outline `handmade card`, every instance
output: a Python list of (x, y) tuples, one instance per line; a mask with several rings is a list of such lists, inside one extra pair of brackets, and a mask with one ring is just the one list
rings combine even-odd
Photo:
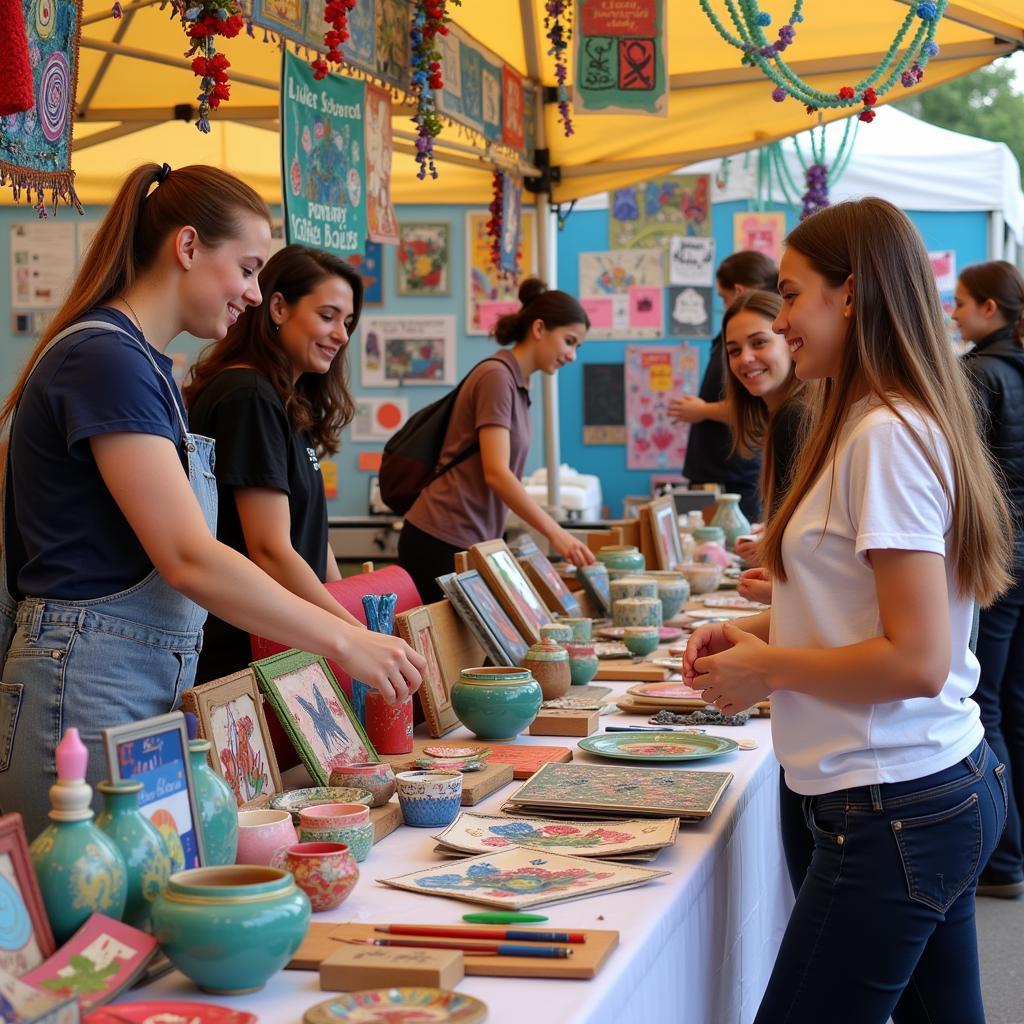
[(515, 846), (556, 851), (580, 857), (607, 857), (661, 848), (674, 844), (679, 824), (678, 818), (615, 821), (611, 823), (578, 822), (528, 817), (500, 816), (461, 812), (453, 823), (434, 838), (447, 847), (469, 853), (485, 853)]
[(544, 853), (533, 849), (514, 848), (432, 867), (401, 876), (377, 880), (386, 885), (423, 894), (445, 896), (505, 909), (518, 910), (641, 885), (670, 873), (610, 863), (599, 864), (580, 858)]
[(540, 641), (539, 626), (555, 621), (552, 615), (503, 540), (493, 540), (472, 545), (469, 550), (470, 562), (477, 568), (491, 590), (508, 613), (522, 637), (531, 644)]
[(0, 1020), (7, 1024), (79, 1024), (80, 1016), (77, 997), (73, 995), (61, 996), (45, 992), (24, 982), (7, 971), (0, 969)]
[(0, 817), (0, 927), (0, 970), (16, 977), (37, 966), (54, 951), (54, 939), (45, 911), (39, 886), (29, 854), (22, 818), (17, 812)]

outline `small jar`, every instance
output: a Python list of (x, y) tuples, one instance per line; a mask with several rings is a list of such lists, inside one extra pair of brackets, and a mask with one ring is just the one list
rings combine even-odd
[(567, 644), (566, 648), (569, 658), (571, 681), (572, 685), (586, 685), (593, 679), (596, 674), (600, 664), (595, 652), (595, 647), (591, 644)]
[(569, 662), (569, 655), (564, 647), (557, 643), (541, 642), (531, 646), (526, 653), (521, 662), (522, 667), (530, 670), (533, 677), (540, 685), (544, 701), (556, 699), (565, 695), (571, 684), (571, 674)]

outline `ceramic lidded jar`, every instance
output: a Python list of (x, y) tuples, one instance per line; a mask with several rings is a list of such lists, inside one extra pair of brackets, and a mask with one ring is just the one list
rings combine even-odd
[(609, 590), (612, 601), (635, 597), (657, 597), (657, 581), (649, 575), (627, 575), (610, 581)]
[(725, 546), (729, 551), (734, 551), (736, 538), (750, 533), (751, 524), (740, 508), (741, 495), (733, 493), (724, 493), (719, 495), (714, 514), (711, 521), (712, 526), (719, 527), (723, 530)]
[(556, 699), (565, 695), (571, 684), (571, 672), (569, 662), (569, 655), (565, 648), (559, 644), (542, 641), (530, 647), (521, 661), (522, 667), (530, 670), (533, 677), (540, 685), (544, 700)]
[(142, 782), (130, 780), (115, 782), (105, 781), (98, 784), (97, 788), (103, 797), (104, 807), (96, 821), (96, 826), (109, 836), (119, 849), (125, 861), (127, 872), (126, 902), (122, 919), (125, 923), (144, 931), (149, 931), (152, 903), (167, 884), (171, 869), (169, 854), (161, 833), (138, 809), (138, 795), (142, 788)]
[(599, 549), (596, 553), (596, 558), (610, 570), (625, 570), (633, 572), (642, 571), (645, 567), (645, 561), (644, 557), (638, 548), (632, 545), (611, 545)]
[(238, 808), (230, 785), (210, 768), (208, 758), (211, 747), (211, 741), (197, 739), (189, 741), (189, 757), (202, 831), (206, 866), (217, 866), (235, 863), (238, 841)]
[(599, 667), (599, 662), (593, 644), (568, 644), (566, 648), (569, 658), (571, 681), (572, 685), (585, 685), (593, 679)]
[(338, 767), (332, 770), (329, 781), (331, 786), (353, 786), (369, 792), (372, 798), (370, 807), (379, 807), (387, 804), (396, 791), (396, 785), (393, 769), (389, 763), (358, 762), (353, 764)]
[(537, 715), (543, 698), (541, 687), (526, 668), (495, 666), (463, 669), (451, 692), (452, 705), (460, 720), (480, 739), (496, 740), (512, 739), (528, 727)]
[(690, 594), (690, 586), (685, 576), (678, 572), (668, 571), (660, 571), (650, 574), (655, 578), (657, 585), (657, 595), (662, 603), (662, 614), (663, 622), (675, 617), (689, 598)]
[(256, 991), (291, 959), (305, 937), (310, 921), (310, 902), (287, 871), (267, 866), (236, 865), (193, 869), (175, 873), (153, 905), (153, 933), (170, 961), (203, 990), (215, 994), (234, 995)]

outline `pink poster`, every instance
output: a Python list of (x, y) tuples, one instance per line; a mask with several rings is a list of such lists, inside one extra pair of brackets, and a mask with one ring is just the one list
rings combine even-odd
[(583, 297), (580, 301), (591, 323), (591, 330), (610, 330), (614, 323), (614, 317), (613, 302), (611, 298), (589, 298)]
[(679, 471), (684, 461), (689, 427), (685, 424), (673, 424), (667, 412), (671, 400), (685, 393), (696, 393), (699, 386), (697, 348), (687, 345), (631, 346), (626, 349), (625, 373), (626, 399), (627, 469)]
[(781, 212), (737, 212), (733, 216), (734, 251), (753, 250), (768, 256), (777, 263), (781, 260), (784, 237), (786, 233), (785, 214)]
[(653, 328), (660, 332), (663, 328), (664, 296), (663, 289), (658, 287), (642, 286), (629, 288), (630, 323), (633, 328)]

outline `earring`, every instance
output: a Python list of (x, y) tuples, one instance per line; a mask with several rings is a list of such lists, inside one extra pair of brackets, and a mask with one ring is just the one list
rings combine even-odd
[(280, 325), (276, 321), (272, 321), (272, 329), (275, 333), (279, 331)]

